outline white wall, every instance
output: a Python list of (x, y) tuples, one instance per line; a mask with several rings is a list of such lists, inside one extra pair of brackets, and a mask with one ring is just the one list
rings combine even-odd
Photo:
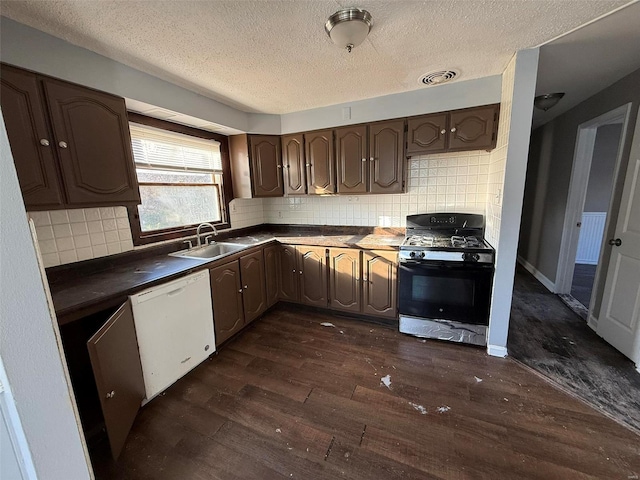
[(488, 354), (505, 357), (512, 299), (518, 240), (522, 210), (528, 153), (539, 51), (538, 49), (520, 50), (514, 57), (503, 74), (503, 79), (500, 122), (497, 147), (491, 154), (486, 218), (487, 222), (486, 238), (496, 249), (496, 261), (489, 329)]
[(82, 434), (76, 420), (73, 401), (64, 364), (61, 355), (57, 326), (52, 319), (30, 232), (4, 124), (0, 122), (0, 259), (0, 350), (7, 377), (38, 478), (60, 480), (75, 479), (80, 480), (92, 477), (83, 446)]

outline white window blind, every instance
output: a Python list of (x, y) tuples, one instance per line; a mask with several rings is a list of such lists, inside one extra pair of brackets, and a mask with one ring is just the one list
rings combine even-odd
[(222, 172), (222, 164), (220, 152), (220, 143), (214, 140), (208, 140), (158, 129), (138, 124), (130, 123), (130, 128), (134, 160), (138, 167), (167, 170)]

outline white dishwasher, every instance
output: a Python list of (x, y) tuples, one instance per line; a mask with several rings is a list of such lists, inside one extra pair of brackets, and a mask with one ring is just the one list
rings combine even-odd
[(164, 390), (204, 360), (215, 351), (215, 342), (211, 294), (208, 269), (170, 282), (150, 288), (130, 297), (132, 306), (146, 393), (145, 403)]

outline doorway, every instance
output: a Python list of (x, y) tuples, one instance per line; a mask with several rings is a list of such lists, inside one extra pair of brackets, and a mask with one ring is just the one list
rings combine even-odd
[(632, 104), (626, 104), (579, 125), (578, 130), (564, 223), (560, 254), (556, 276), (556, 293), (595, 330), (597, 326), (597, 316), (592, 313), (599, 308), (608, 261), (607, 249), (603, 248), (606, 235), (612, 228), (616, 215), (610, 215), (617, 206), (612, 205), (612, 195), (620, 170), (620, 163)]
[(622, 134), (622, 120), (596, 127), (596, 133), (587, 185), (580, 223), (577, 249), (575, 259), (570, 295), (587, 309), (590, 305), (593, 290), (596, 271), (600, 256), (605, 230), (605, 224), (613, 190), (614, 173)]

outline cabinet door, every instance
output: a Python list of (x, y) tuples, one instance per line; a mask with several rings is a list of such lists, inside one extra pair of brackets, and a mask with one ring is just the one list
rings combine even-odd
[(375, 123), (369, 126), (370, 170), (370, 193), (403, 193), (405, 156), (404, 151), (404, 119), (385, 122)]
[(113, 458), (117, 459), (122, 449), (145, 394), (144, 383), (131, 304), (128, 300), (109, 319), (87, 342), (91, 363), (95, 378)]
[(302, 195), (306, 194), (306, 174), (303, 134), (296, 134), (294, 135), (287, 135), (282, 137), (282, 153), (283, 163), (284, 191), (286, 195)]
[(279, 253), (280, 276), (279, 293), (279, 300), (293, 302), (299, 301), (298, 292), (299, 275), (297, 265), (297, 254), (295, 246), (281, 245)]
[(363, 313), (377, 316), (393, 318), (397, 317), (397, 252), (389, 251), (364, 251), (363, 254)]
[(242, 289), (239, 262), (234, 261), (224, 265), (210, 269), (210, 278), (212, 294), (216, 347), (220, 345), (242, 328), (244, 324), (243, 303)]
[(406, 151), (407, 155), (425, 154), (432, 153), (445, 152), (447, 145), (446, 141), (448, 128), (447, 122), (448, 116), (447, 112), (408, 118), (408, 124), (407, 147)]
[(333, 134), (332, 130), (326, 130), (305, 134), (305, 158), (306, 158), (308, 194), (322, 194), (335, 193), (335, 166), (334, 157)]
[(300, 289), (300, 299), (302, 303), (315, 306), (325, 307), (328, 305), (327, 296), (327, 268), (326, 249), (323, 247), (316, 247), (298, 246), (298, 264), (300, 281), (299, 285)]
[(331, 248), (329, 251), (329, 297), (330, 301), (329, 306), (335, 309), (359, 313), (361, 306), (361, 291), (360, 272), (361, 268), (360, 259), (360, 250), (354, 249), (349, 249)]
[(336, 133), (337, 193), (365, 193), (367, 190), (367, 173), (368, 169), (367, 144), (367, 130), (366, 126), (352, 126), (338, 129), (337, 128)]
[(239, 261), (240, 264), (245, 322), (247, 324), (259, 317), (265, 311), (267, 307), (265, 284), (265, 273), (263, 255), (263, 251), (258, 251), (251, 254), (242, 256)]
[(265, 281), (267, 309), (272, 306), (278, 301), (279, 293), (280, 274), (279, 259), (279, 249), (278, 245), (271, 245), (264, 249)]
[(450, 117), (448, 151), (454, 151), (486, 149), (491, 149), (495, 147), (497, 133), (498, 105), (492, 105), (490, 106), (482, 107), (451, 112)]
[(282, 177), (282, 160), (280, 146), (280, 138), (277, 136), (249, 136), (250, 146), (253, 193), (255, 197), (272, 197), (283, 196), (284, 191)]
[(124, 99), (107, 94), (53, 79), (43, 79), (54, 135), (52, 146), (56, 150), (61, 162), (61, 171), (69, 205), (104, 204), (110, 203), (119, 204), (140, 203), (140, 195), (133, 161), (129, 129)]
[(57, 158), (54, 152), (55, 147), (47, 123), (45, 109), (39, 83), (36, 76), (32, 73), (2, 65), (0, 72), (1, 89), (0, 96), (2, 112), (22, 194), (28, 211), (30, 207), (59, 206), (65, 202), (60, 186), (57, 168)]

